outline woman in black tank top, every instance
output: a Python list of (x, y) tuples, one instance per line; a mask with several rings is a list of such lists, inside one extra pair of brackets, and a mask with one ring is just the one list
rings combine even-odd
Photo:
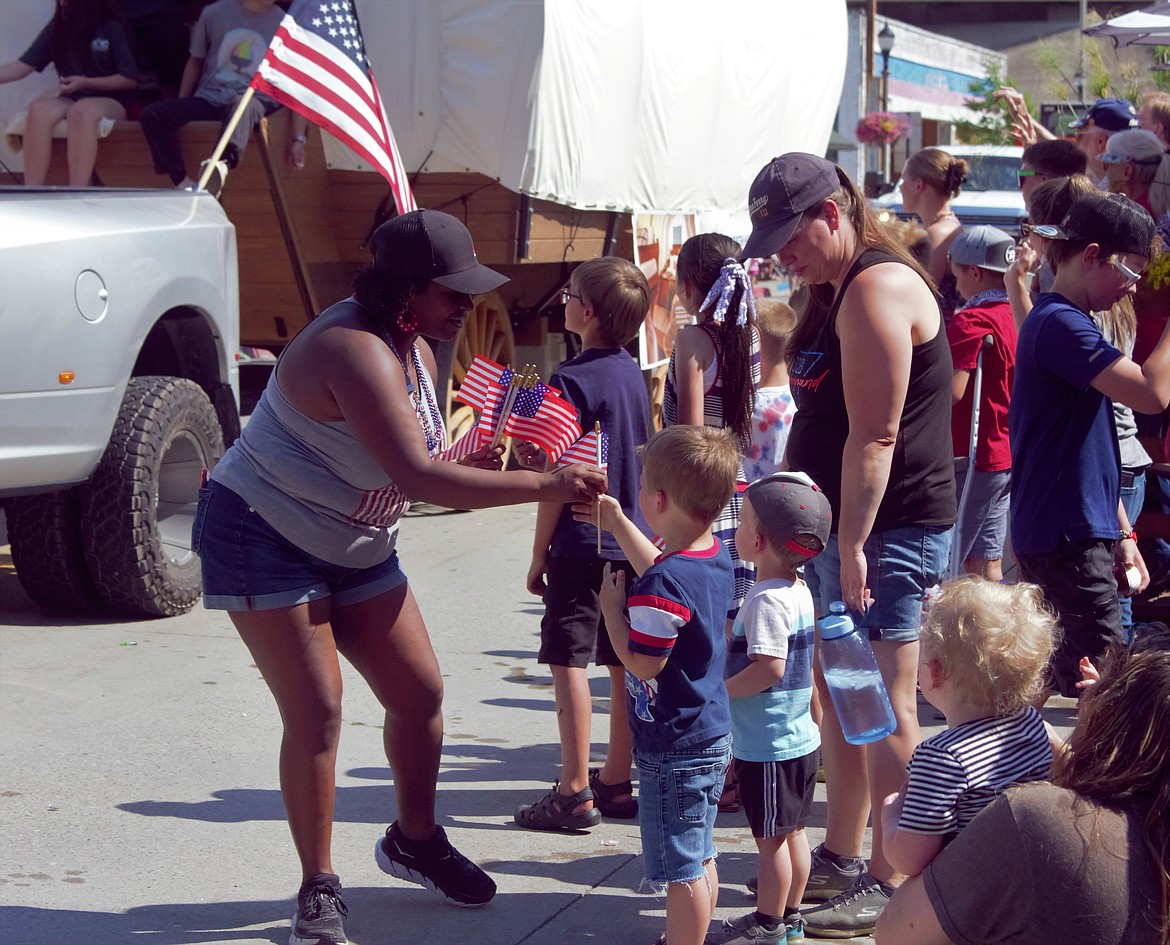
[(834, 509), (834, 532), (824, 553), (811, 561), (805, 572), (823, 614), (831, 600), (842, 599), (869, 633), (899, 725), (894, 734), (863, 748), (846, 744), (819, 672), (816, 679), (823, 709), (822, 746), (829, 800), (827, 840), (814, 854), (810, 886), (834, 897), (825, 909), (806, 914), (806, 927), (815, 932), (862, 934), (871, 930), (892, 889), (902, 878), (882, 856), (880, 818), (874, 815), (872, 859), (865, 873), (860, 860), (867, 804), (878, 813), (886, 796), (900, 789), (906, 764), (919, 738), (915, 693), (922, 597), (944, 572), (956, 507), (950, 435), (952, 365), (938, 304), (930, 279), (874, 216), (854, 184), (840, 168), (811, 154), (786, 154), (774, 160), (759, 173), (749, 193), (753, 230), (744, 255), (763, 256), (774, 254), (809, 286), (801, 318), (788, 346), (790, 382), (798, 410), (789, 435), (785, 465), (807, 473), (823, 488)]

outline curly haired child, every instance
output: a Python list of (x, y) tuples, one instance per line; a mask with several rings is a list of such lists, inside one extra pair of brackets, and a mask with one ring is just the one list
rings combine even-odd
[(1037, 586), (1030, 584), (1005, 585), (970, 576), (946, 585), (930, 609), (920, 635), (919, 685), (925, 699), (945, 714), (948, 729), (923, 741), (913, 752), (904, 789), (887, 797), (882, 810), (884, 855), (892, 865), (909, 875), (918, 875), (969, 822), (1008, 785), (1047, 778), (1053, 758), (1049, 732), (1032, 702), (1043, 689), (1045, 670), (1053, 650), (1057, 623)]

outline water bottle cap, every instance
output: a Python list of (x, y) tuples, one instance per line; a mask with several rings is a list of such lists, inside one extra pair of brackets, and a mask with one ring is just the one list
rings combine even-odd
[(837, 601), (830, 604), (830, 615), (821, 620), (819, 625), (821, 640), (830, 640), (840, 638), (852, 633), (855, 628), (853, 621), (846, 612), (846, 606), (843, 602)]

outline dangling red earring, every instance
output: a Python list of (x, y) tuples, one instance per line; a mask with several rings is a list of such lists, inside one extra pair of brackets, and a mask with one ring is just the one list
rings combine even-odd
[(397, 323), (398, 328), (404, 333), (408, 334), (414, 332), (418, 326), (417, 317), (413, 312), (408, 310), (403, 312), (398, 316)]

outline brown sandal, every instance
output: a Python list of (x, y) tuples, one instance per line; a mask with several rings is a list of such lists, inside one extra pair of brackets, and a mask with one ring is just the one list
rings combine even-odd
[(600, 781), (600, 768), (589, 768), (589, 786), (593, 793), (595, 807), (603, 816), (614, 819), (632, 819), (638, 816), (638, 801), (631, 797), (623, 802), (614, 799), (633, 794), (632, 784), (630, 780), (610, 785)]

